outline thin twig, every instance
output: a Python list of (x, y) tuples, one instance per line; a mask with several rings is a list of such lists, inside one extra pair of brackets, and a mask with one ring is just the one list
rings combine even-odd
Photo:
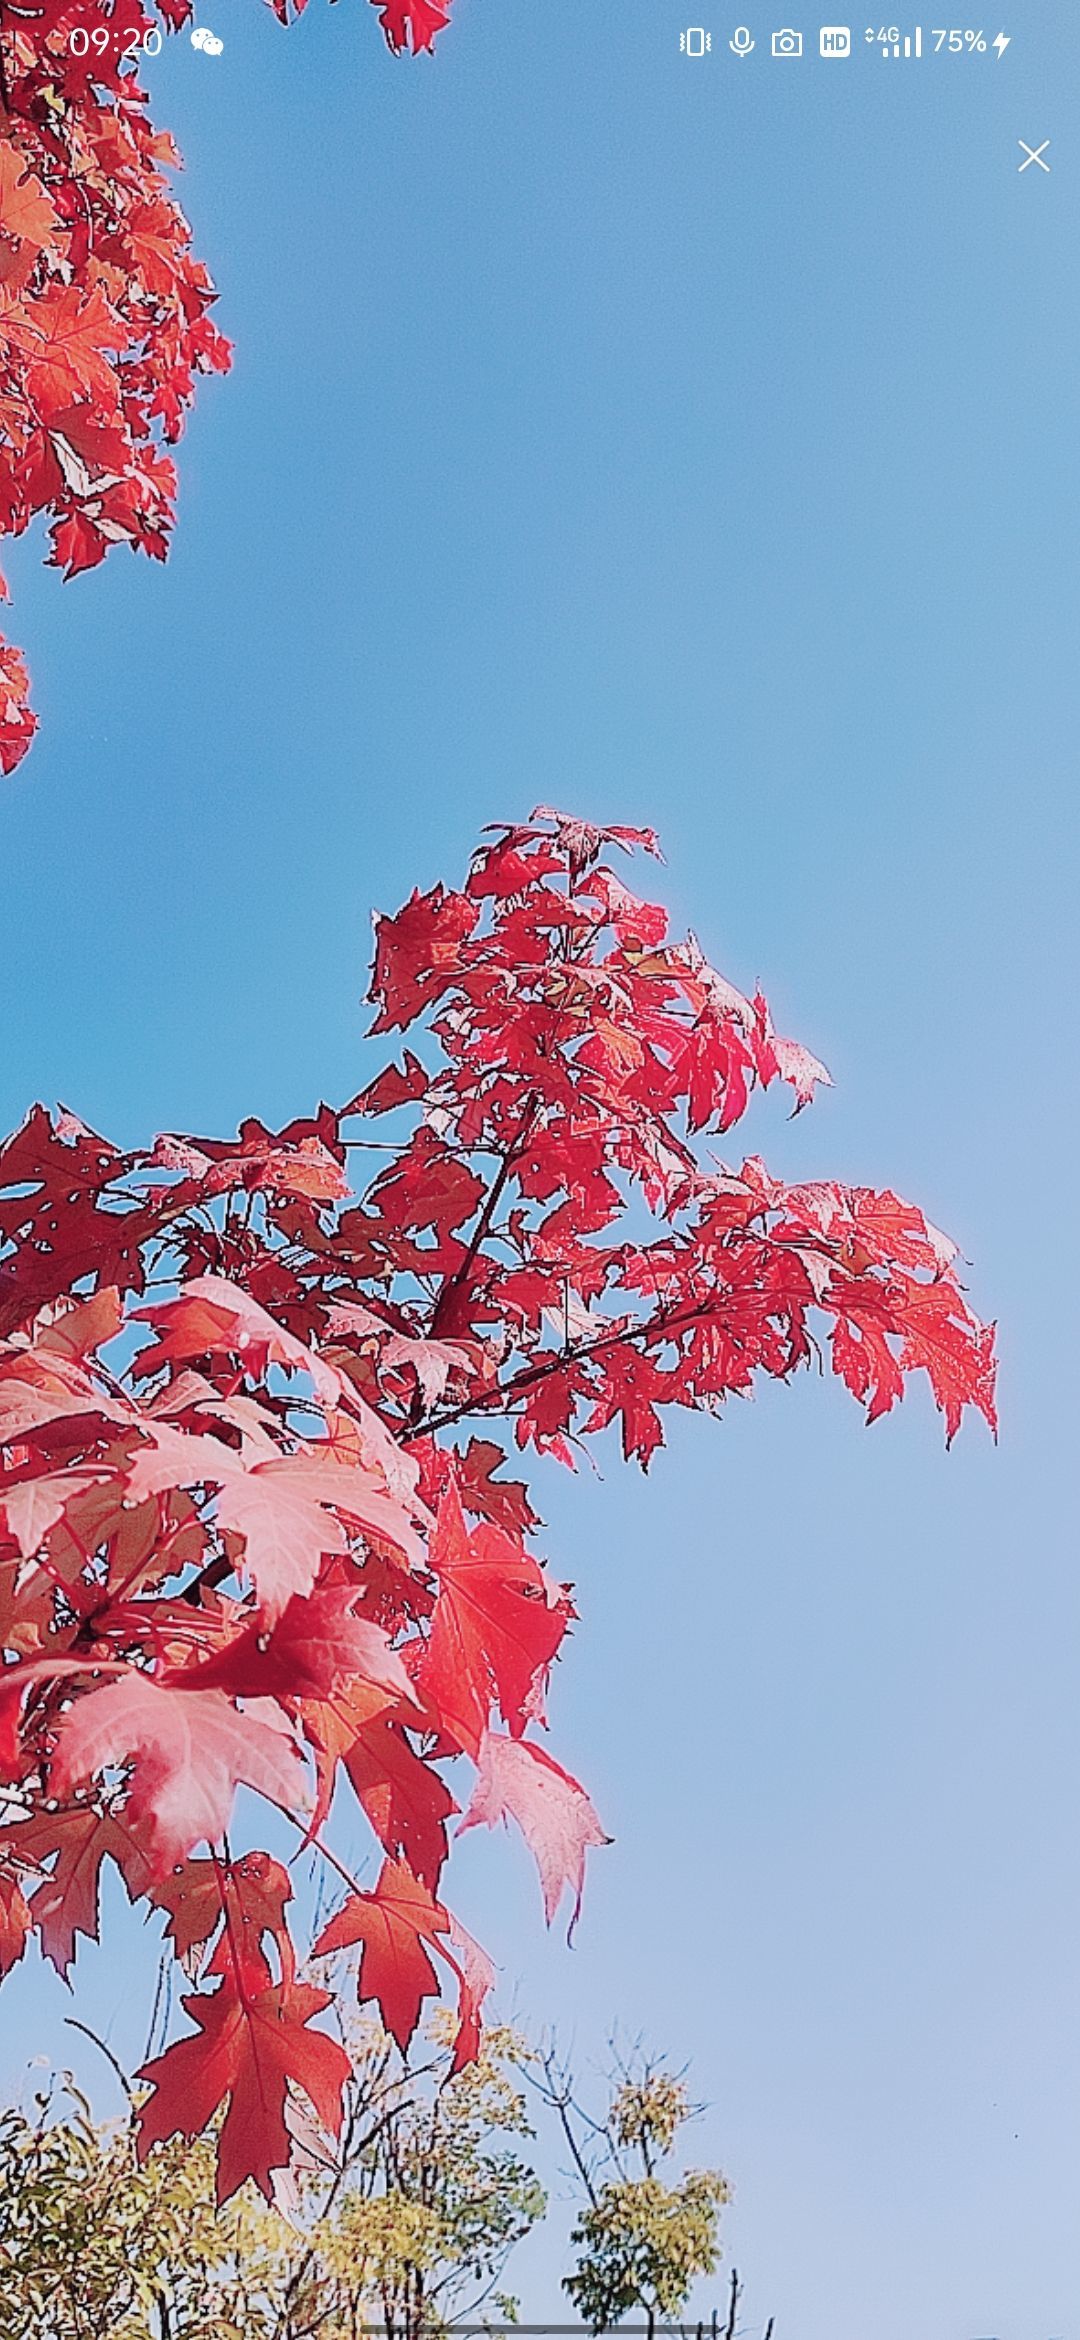
[(159, 2013), (166, 1980), (166, 1975), (170, 1962), (166, 1955), (159, 1962), (156, 1989), (143, 2059), (144, 2063), (149, 2062), (155, 2038)]
[(64, 2021), (68, 2027), (73, 2028), (87, 2036), (105, 2058), (112, 2068), (124, 2091), (130, 2106), (134, 2109), (136, 2104), (136, 2096), (131, 2082), (113, 2052), (92, 2028), (78, 2019), (67, 2016)]
[(592, 2206), (596, 2207), (597, 2195), (591, 2172), (573, 2128), (570, 2115), (573, 2111), (595, 2130), (599, 2126), (582, 2113), (574, 2102), (570, 2087), (564, 2075), (558, 2075), (553, 2053), (548, 2052), (540, 2058), (547, 2083), (546, 2089), (529, 2074), (525, 2075), (555, 2111), (579, 2176)]
[(736, 2318), (740, 2292), (740, 2286), (737, 2270), (733, 2267), (731, 2273), (728, 2315), (723, 2340), (735, 2340)]

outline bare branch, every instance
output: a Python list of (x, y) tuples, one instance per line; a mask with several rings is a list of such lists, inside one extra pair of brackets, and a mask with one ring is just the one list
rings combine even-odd
[(112, 2068), (124, 2092), (130, 2106), (134, 2109), (137, 2102), (133, 2085), (111, 2049), (92, 2028), (77, 2018), (65, 2017), (65, 2024), (85, 2035), (96, 2047)]

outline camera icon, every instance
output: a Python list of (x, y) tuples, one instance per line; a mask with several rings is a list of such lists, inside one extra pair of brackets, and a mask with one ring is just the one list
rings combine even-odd
[(783, 28), (774, 32), (772, 36), (772, 56), (777, 57), (800, 57), (803, 52), (803, 38), (802, 33), (791, 28)]

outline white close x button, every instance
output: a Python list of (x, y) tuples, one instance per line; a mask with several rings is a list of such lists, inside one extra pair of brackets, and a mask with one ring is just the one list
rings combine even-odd
[(1045, 139), (1038, 148), (1031, 148), (1026, 140), (1019, 138), (1018, 143), (1024, 151), (1025, 159), (1018, 167), (1020, 174), (1035, 164), (1043, 171), (1049, 175), (1051, 167), (1043, 158), (1051, 142), (1049, 139)]

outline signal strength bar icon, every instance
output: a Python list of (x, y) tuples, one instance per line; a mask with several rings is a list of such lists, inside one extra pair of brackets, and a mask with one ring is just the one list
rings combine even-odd
[(922, 54), (922, 26), (916, 26), (913, 35), (898, 36), (895, 41), (882, 43), (881, 52), (885, 57), (897, 59), (914, 57), (919, 58)]

